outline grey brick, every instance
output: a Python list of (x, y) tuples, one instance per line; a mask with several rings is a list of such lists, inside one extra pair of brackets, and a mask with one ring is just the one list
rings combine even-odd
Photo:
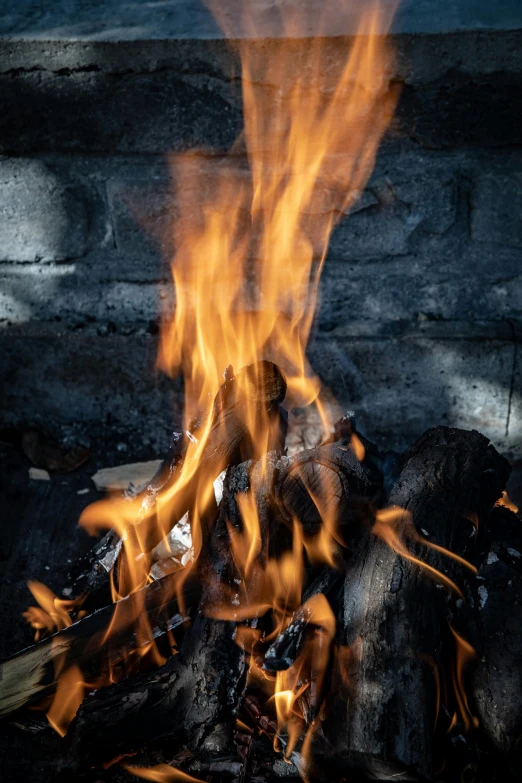
[(34, 160), (0, 161), (0, 260), (32, 261), (41, 260), (60, 260), (80, 257), (86, 252), (89, 241), (88, 195), (80, 185), (63, 180), (60, 174), (40, 161)]
[(89, 275), (89, 269), (67, 264), (58, 266), (34, 265), (12, 265), (0, 267), (0, 319), (13, 324), (58, 319), (64, 322), (74, 324), (88, 320), (108, 320), (121, 325), (131, 325), (157, 318), (161, 301), (172, 295), (171, 286), (164, 287), (160, 284), (110, 280), (106, 281)]
[(485, 243), (495, 243), (522, 249), (522, 174), (514, 173), (510, 175), (488, 175), (475, 179), (471, 195), (471, 231), (473, 240)]
[(481, 431), (503, 448), (513, 451), (517, 448), (515, 437), (506, 442), (505, 437), (514, 349), (513, 343), (506, 340), (430, 339), (410, 335), (391, 339), (331, 338), (317, 340), (311, 351), (312, 363), (343, 408), (354, 408), (359, 418), (361, 429), (383, 445), (403, 448), (427, 428), (441, 423)]
[(455, 187), (452, 181), (435, 181), (425, 177), (411, 180), (387, 180), (375, 183), (368, 188), (376, 203), (360, 208), (356, 204), (352, 213), (342, 220), (332, 236), (329, 253), (337, 259), (354, 259), (358, 258), (406, 254), (409, 249), (409, 241), (415, 231), (424, 234), (444, 234), (451, 226), (455, 218)]
[(160, 448), (164, 448), (174, 422), (179, 426), (181, 419), (182, 394), (179, 384), (155, 372), (157, 341), (147, 335), (97, 337), (91, 333), (62, 333), (58, 330), (22, 335), (13, 329), (0, 331), (0, 363), (2, 367), (0, 415), (5, 424), (15, 424), (31, 422), (51, 429), (61, 425), (82, 425), (87, 432), (98, 433), (105, 427), (126, 429), (129, 433), (146, 437)]

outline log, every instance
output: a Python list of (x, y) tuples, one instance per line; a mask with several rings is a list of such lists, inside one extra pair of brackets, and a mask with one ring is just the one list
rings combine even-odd
[(482, 640), (482, 654), (478, 657), (471, 681), (472, 696), (489, 746), (499, 754), (503, 764), (507, 764), (515, 775), (519, 772), (522, 761), (522, 521), (508, 508), (498, 506), (493, 509), (483, 528), (480, 565), (478, 573), (478, 601), (479, 629)]
[[(197, 563), (197, 579), (203, 586), (202, 598), (192, 625), (187, 632), (178, 654), (157, 671), (102, 689), (82, 704), (67, 734), (68, 751), (66, 765), (81, 766), (85, 764), (98, 765), (167, 736), (177, 742), (183, 742), (191, 751), (210, 764), (217, 759), (234, 760), (236, 756), (233, 740), (233, 731), (238, 708), (246, 680), (245, 653), (235, 641), (236, 623), (208, 618), (206, 609), (222, 598), (222, 589), (232, 590), (237, 572), (232, 559), (227, 520), (238, 525), (240, 517), (236, 495), (250, 490), (251, 461), (228, 470), (219, 515)], [(259, 501), (262, 508), (261, 491), (259, 486)], [(275, 460), (270, 460), (272, 473)]]
[[(369, 778), (383, 780), (432, 778), (438, 762), (434, 737), (438, 711), (438, 676), (446, 650), (443, 641), (449, 637), (447, 620), (458, 626), (460, 611), (467, 619), (473, 598), (471, 583), (477, 580), (459, 563), (417, 542), (407, 515), (398, 516), (397, 531), (412, 553), (458, 584), (465, 599), (460, 610), (448, 588), (415, 563), (398, 554), (382, 539), (383, 531), (377, 526), (364, 535), (348, 555), (342, 611), (338, 619), (337, 651), (332, 670), (326, 719), (316, 735), (315, 754), (326, 761), (334, 759), (338, 768), (361, 768)], [(389, 495), (389, 503), (407, 511), (418, 534), (472, 561), (477, 557), (473, 521), (481, 528), (495, 500), (501, 495), (509, 474), (508, 462), (498, 455), (487, 439), (478, 433), (438, 427), (427, 432), (403, 457), (399, 476)]]
[[(171, 529), (195, 503), (198, 488), (213, 480), (227, 467), (249, 459), (262, 457), (250, 431), (253, 419), (261, 427), (269, 427), (268, 450), (283, 448), (286, 431), (286, 415), (279, 406), (286, 394), (286, 381), (276, 365), (266, 360), (244, 367), (235, 377), (230, 367), (225, 380), (215, 398), (210, 414), (212, 423), (198, 468), (188, 485), (173, 497), (170, 509)], [(182, 436), (175, 432), (171, 449), (154, 478), (138, 498), (139, 508), (140, 546), (150, 553), (162, 536), (153, 514), (158, 494), (169, 490), (178, 478), (188, 450), (205, 425), (206, 413), (202, 412), (191, 424), (190, 430)], [(87, 556), (81, 559), (71, 571), (71, 584), (66, 588), (67, 596), (94, 593), (83, 606), (89, 610), (106, 604), (109, 593), (109, 573), (113, 567), (125, 568), (120, 537), (113, 531), (109, 531)], [(212, 520), (217, 510), (211, 498), (209, 508), (199, 510), (200, 516)], [(137, 524), (128, 529), (128, 535), (137, 535)], [(252, 406), (256, 412), (254, 416), (248, 416)]]
[[(312, 491), (317, 497), (325, 490), (330, 491), (333, 479), (337, 481), (336, 501), (347, 514), (347, 504), (356, 497), (355, 492), (374, 495), (381, 487), (380, 476), (373, 470), (361, 465), (347, 441), (327, 445), (290, 459), (274, 451), (258, 462), (249, 461), (228, 469), (219, 516), (198, 562), (198, 578), (204, 585), (202, 600), (195, 622), (188, 632), (178, 656), (155, 673), (131, 679), (112, 688), (103, 689), (82, 705), (70, 729), (70, 758), (80, 761), (102, 762), (167, 735), (185, 743), (193, 752), (216, 757), (232, 753), (232, 733), (235, 716), (242, 696), (246, 673), (244, 652), (235, 644), (236, 622), (212, 619), (213, 608), (236, 594), (241, 597), (237, 567), (232, 558), (229, 525), (240, 532), (243, 524), (237, 498), (250, 492), (257, 508), (260, 540), (257, 558), (261, 565), (266, 562), (272, 537), (280, 544), (275, 523), (284, 504), (284, 514), (293, 514), (293, 504), (304, 513), (303, 496)], [(313, 466), (315, 459), (329, 478), (318, 481)], [(306, 519), (313, 526), (317, 512), (316, 506)], [(322, 574), (315, 589), (326, 584)], [(333, 570), (333, 582), (339, 582), (339, 573)], [(233, 617), (234, 601), (228, 608)], [(255, 591), (255, 586), (249, 583), (249, 592)]]
[(197, 605), (201, 592), (200, 587), (193, 581), (187, 581), (182, 588), (184, 605), (182, 614), (175, 591), (176, 585), (172, 577), (167, 577), (151, 584), (113, 605), (101, 609), (0, 663), (0, 717), (5, 717), (18, 710), (54, 694), (62, 673), (72, 666), (77, 665), (88, 682), (95, 681), (134, 651), (163, 636), (189, 621), (192, 609)]

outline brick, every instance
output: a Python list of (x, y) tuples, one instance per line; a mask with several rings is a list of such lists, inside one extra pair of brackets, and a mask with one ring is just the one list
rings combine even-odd
[(160, 302), (173, 294), (170, 284), (166, 289), (160, 284), (112, 280), (102, 281), (88, 274), (89, 270), (68, 264), (57, 267), (40, 265), (14, 265), (0, 267), (0, 320), (12, 323), (25, 323), (31, 321), (52, 321), (57, 319), (65, 323), (77, 324), (87, 320), (109, 320), (116, 324), (133, 326), (157, 318)]
[(511, 390), (511, 399), (509, 421), (507, 432), (507, 438), (510, 445), (514, 444), (510, 449), (515, 457), (522, 459), (522, 342), (520, 342), (522, 334), (518, 334), (518, 338), (516, 359), (514, 367), (514, 371), (513, 382)]
[(421, 336), (409, 335), (390, 339), (357, 337), (336, 339), (332, 336), (317, 340), (311, 350), (312, 363), (327, 386), (338, 400), (342, 408), (354, 408), (359, 419), (361, 430), (384, 446), (403, 448), (429, 427), (441, 424), (479, 430), (505, 449), (513, 445), (513, 439), (507, 444), (505, 438), (514, 350), (514, 344), (508, 340), (483, 340), (426, 338)]
[(165, 448), (174, 423), (179, 427), (181, 420), (182, 393), (181, 386), (155, 371), (157, 341), (148, 335), (114, 336), (101, 337), (88, 333), (62, 333), (58, 331), (29, 335), (21, 334), (14, 329), (0, 330), (0, 363), (2, 367), (0, 415), (4, 423), (16, 425), (30, 421), (51, 430), (68, 424), (82, 427), (88, 432), (99, 434), (105, 428), (126, 430), (133, 438), (146, 438), (157, 446), (159, 454)]
[(354, 259), (368, 257), (402, 255), (408, 252), (410, 239), (414, 233), (443, 235), (451, 226), (455, 218), (455, 187), (452, 181), (435, 181), (424, 178), (410, 180), (389, 180), (378, 182), (368, 188), (376, 203), (360, 208), (356, 204), (351, 214), (344, 218), (334, 232), (330, 244), (329, 255), (337, 259)]
[(522, 174), (514, 173), (507, 175), (489, 175), (477, 178), (474, 182), (471, 197), (471, 229), (472, 239), (478, 242), (499, 244), (522, 249), (522, 223), (521, 219), (522, 209)]
[(62, 178), (61, 174), (39, 161), (34, 160), (0, 161), (0, 260), (26, 261), (71, 259), (83, 256), (88, 248), (89, 240), (88, 195), (81, 186)]
[(24, 73), (14, 78), (0, 76), (3, 110), (0, 116), (0, 150), (14, 150), (22, 152), (55, 150), (116, 153), (121, 152), (152, 152), (183, 151), (197, 147), (227, 150), (234, 141), (242, 128), (240, 92), (221, 78), (215, 79), (205, 74), (184, 75), (182, 66), (178, 72), (165, 70), (149, 73), (123, 74), (92, 72), (73, 72), (62, 75), (48, 72)]

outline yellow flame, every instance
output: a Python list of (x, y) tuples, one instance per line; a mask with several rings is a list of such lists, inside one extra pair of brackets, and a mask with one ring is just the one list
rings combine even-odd
[(203, 783), (203, 781), (166, 764), (160, 764), (149, 768), (126, 765), (122, 765), (128, 772), (140, 778), (161, 783)]
[[(244, 132), (248, 168), (238, 164), (237, 146), (226, 159), (209, 167), (197, 153), (172, 158), (172, 176), (178, 215), (172, 222), (175, 251), (171, 264), (176, 310), (164, 310), (157, 366), (172, 376), (184, 376), (186, 445), (183, 462), (171, 485), (155, 499), (154, 507), (143, 506), (141, 499), (110, 497), (86, 508), (80, 522), (93, 535), (112, 527), (122, 539), (123, 550), (111, 582), (116, 608), (109, 634), (129, 620), (122, 599), (149, 583), (153, 547), (166, 538), (174, 523), (188, 510), (196, 560), (208, 531), (207, 509), (213, 505), (213, 481), (223, 469), (219, 441), (228, 438), (231, 422), (226, 410), (226, 395), (233, 395), (235, 421), (250, 458), (257, 459), (274, 446), (274, 411), (262, 405), (267, 380), (262, 374), (261, 360), (273, 360), (286, 374), (288, 406), (316, 404), (326, 433), (330, 430), (329, 411), (320, 398), (320, 383), (307, 362), (305, 353), (312, 326), (321, 274), (333, 228), (350, 212), (370, 177), (379, 143), (392, 117), (399, 91), (391, 81), (393, 51), (385, 34), (395, 9), (352, 10), (359, 16), (357, 33), (346, 47), (346, 59), (331, 63), (325, 41), (320, 35), (307, 41), (307, 68), (296, 68), (294, 40), (303, 22), (321, 31), (321, 23), (304, 6), (296, 16), (285, 3), (280, 10), (285, 36), (274, 50), (261, 44), (237, 43), (241, 61)], [(297, 519), (293, 523), (291, 548), (270, 559), (262, 542), (257, 508), (249, 495), (238, 500), (243, 528), (229, 528), (232, 551), (241, 580), (236, 595), (223, 595), (223, 602), (209, 608), (209, 615), (237, 621), (271, 609), (273, 621), (272, 639), (285, 628), (301, 601), (305, 558), (334, 565), (337, 544), (334, 515), (319, 493), (314, 498), (324, 526), (315, 539), (305, 535)], [(319, 692), (333, 633), (332, 619), (318, 598), (311, 609), (323, 618), (305, 652), (303, 666), (311, 672), (310, 689)], [(293, 675), (278, 674), (276, 700), (287, 719), (291, 748), (303, 723), (294, 713), (303, 688), (298, 666)], [(155, 647), (141, 602), (135, 601), (139, 646), (149, 654)], [(64, 627), (70, 620), (66, 610), (43, 594), (48, 618)], [(163, 766), (146, 771), (153, 780), (185, 779), (179, 771)], [(244, 24), (256, 30), (258, 5), (252, 4)], [(351, 445), (359, 459), (364, 459), (364, 446), (355, 434)], [(222, 388), (223, 371), (231, 365), (238, 374)], [(292, 691), (292, 716), (278, 693)], [(49, 620), (33, 613), (30, 620), (47, 628)], [(179, 572), (178, 587), (189, 571), (190, 565)], [(78, 673), (71, 669), (70, 678), (79, 683)], [(145, 778), (144, 770), (127, 768)], [(283, 686), (290, 676), (294, 678), (289, 688)], [(65, 719), (52, 719), (63, 728)], [(221, 4), (214, 9), (220, 18)]]
[(465, 729), (469, 731), (472, 728), (477, 728), (479, 724), (478, 718), (472, 714), (470, 708), (464, 682), (464, 671), (469, 662), (476, 657), (476, 653), (473, 647), (460, 635), (450, 625), (450, 629), (455, 641), (456, 649), (452, 675), (454, 690), (457, 702), (457, 706)]

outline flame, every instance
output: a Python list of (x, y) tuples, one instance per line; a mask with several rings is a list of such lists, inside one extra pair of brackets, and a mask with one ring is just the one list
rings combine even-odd
[(53, 729), (63, 737), (66, 733), (69, 725), (74, 718), (88, 688), (84, 682), (80, 669), (74, 665), (68, 668), (61, 674), (56, 693), (51, 706), (46, 716)]
[[(237, 149), (209, 171), (198, 153), (172, 157), (171, 166), (178, 215), (171, 225), (176, 247), (171, 266), (176, 309), (164, 309), (157, 366), (171, 376), (183, 375), (185, 394), (183, 457), (170, 484), (149, 503), (137, 498), (110, 496), (86, 508), (79, 523), (92, 534), (114, 528), (123, 546), (111, 576), (112, 598), (116, 605), (108, 636), (129, 620), (123, 599), (150, 582), (154, 548), (167, 537), (174, 524), (189, 512), (195, 560), (173, 575), (173, 590), (177, 590), (196, 563), (209, 529), (209, 509), (215, 510), (213, 482), (227, 466), (218, 444), (229, 436), (231, 421), (226, 408), (229, 397), (235, 398), (234, 425), (242, 435), (237, 445), (243, 459), (258, 459), (278, 446), (278, 405), (262, 405), (270, 381), (265, 374), (267, 361), (274, 361), (285, 375), (288, 407), (315, 404), (326, 435), (331, 429), (330, 414), (320, 395), (320, 382), (309, 365), (305, 354), (313, 323), (320, 278), (333, 228), (355, 205), (373, 169), (378, 145), (391, 119), (399, 93), (391, 80), (393, 51), (386, 36), (395, 8), (351, 9), (359, 17), (358, 30), (347, 49), (345, 61), (332, 64), (315, 12), (301, 7), (297, 16), (284, 4), (281, 10), (284, 36), (274, 51), (262, 45), (236, 43), (241, 61), (244, 133), (238, 144), (246, 147), (248, 167), (238, 163)], [(207, 609), (209, 616), (240, 622), (270, 611), (273, 629), (263, 640), (269, 644), (287, 625), (301, 603), (306, 560), (335, 566), (339, 541), (326, 487), (312, 496), (324, 525), (315, 537), (304, 533), (298, 520), (290, 520), (290, 543), (269, 558), (253, 493), (237, 496), (242, 527), (227, 526), (237, 579), (233, 590), (223, 588), (221, 599)], [(288, 754), (305, 726), (309, 745), (320, 704), (322, 684), (336, 624), (325, 596), (307, 602), (315, 631), (294, 668), (276, 676), (274, 699), (281, 725), (289, 734)], [(52, 721), (60, 732), (74, 711), (82, 688), (80, 673), (71, 668), (62, 681), (71, 683), (71, 706), (57, 692)], [(155, 666), (162, 662), (140, 601), (136, 601), (137, 649), (153, 657)], [(56, 628), (71, 623), (67, 610), (43, 592), (38, 599)], [(153, 780), (195, 780), (165, 765), (148, 770), (126, 767), (135, 774)], [(295, 40), (310, 23), (319, 34), (307, 42), (307, 68), (296, 68)], [(259, 21), (257, 4), (241, 20), (254, 32)], [(311, 704), (311, 724), (299, 711), (305, 693)], [(365, 455), (363, 443), (353, 434), (352, 448), (360, 461)], [(33, 611), (30, 620), (49, 630), (49, 619)], [(248, 643), (246, 629), (237, 642)], [(222, 7), (215, 5), (215, 14), (221, 19)], [(260, 641), (251, 633), (250, 644)], [(381, 519), (381, 534), (388, 530)]]
[(86, 597), (82, 596), (72, 600), (60, 599), (45, 585), (35, 580), (29, 580), (27, 586), (40, 607), (30, 607), (23, 613), (24, 617), (36, 631), (35, 641), (38, 641), (43, 631), (50, 633), (61, 630), (71, 625), (72, 621), (69, 613), (81, 605)]
[(464, 726), (467, 731), (478, 727), (479, 723), (478, 718), (472, 714), (469, 706), (468, 699), (464, 683), (464, 672), (467, 665), (476, 657), (476, 653), (473, 647), (460, 635), (450, 625), (450, 629), (456, 644), (456, 654), (453, 663), (452, 677), (457, 706)]
[(506, 491), (503, 491), (500, 499), (496, 503), (497, 506), (502, 506), (507, 508), (513, 512), (513, 513), (518, 514), (519, 509), (513, 501), (509, 497)]
[(199, 779), (194, 777), (166, 764), (160, 764), (149, 768), (126, 765), (122, 765), (124, 769), (130, 773), (140, 778), (153, 781), (157, 783), (204, 783)]

